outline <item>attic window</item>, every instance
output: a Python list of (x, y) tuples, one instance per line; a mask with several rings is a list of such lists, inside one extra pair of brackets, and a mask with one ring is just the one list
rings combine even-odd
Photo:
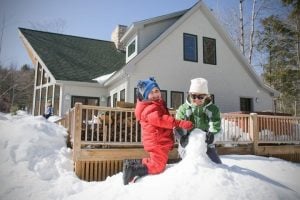
[(128, 49), (128, 57), (130, 57), (135, 51), (136, 43), (135, 39), (134, 42), (133, 40), (131, 44), (129, 44)]
[(195, 35), (184, 33), (183, 38), (184, 55), (184, 59), (185, 61), (189, 61), (198, 62), (198, 54), (197, 35)]

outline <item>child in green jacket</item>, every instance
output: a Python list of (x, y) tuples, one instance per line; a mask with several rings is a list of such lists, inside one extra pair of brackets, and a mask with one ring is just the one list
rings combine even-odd
[[(208, 84), (206, 79), (202, 78), (196, 78), (191, 80), (191, 83), (188, 97), (185, 103), (181, 105), (178, 109), (176, 113), (176, 119), (182, 119), (192, 121), (194, 125), (194, 128), (198, 128), (206, 132), (207, 154), (210, 159), (214, 162), (220, 164), (222, 163), (216, 151), (215, 146), (213, 143), (215, 135), (221, 132), (221, 119), (219, 110), (217, 106), (213, 104), (210, 96), (208, 90)], [(181, 157), (184, 157), (185, 151), (184, 147), (187, 145), (188, 139), (188, 134), (182, 136), (182, 131), (178, 130), (174, 132), (181, 132), (181, 133), (176, 135), (181, 135), (178, 150)]]

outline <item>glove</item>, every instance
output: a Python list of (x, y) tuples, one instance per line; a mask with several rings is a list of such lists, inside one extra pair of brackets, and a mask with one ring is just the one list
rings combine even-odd
[(213, 143), (214, 141), (214, 134), (210, 132), (208, 132), (206, 133), (206, 137), (205, 141), (208, 145)]
[(191, 121), (183, 120), (175, 120), (175, 127), (179, 127), (187, 130), (191, 130), (193, 127), (193, 123)]

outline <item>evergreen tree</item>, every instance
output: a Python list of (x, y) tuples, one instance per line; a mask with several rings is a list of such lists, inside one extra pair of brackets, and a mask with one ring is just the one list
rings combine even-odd
[(264, 71), (263, 76), (268, 84), (278, 90), (281, 94), (280, 98), (277, 101), (277, 111), (282, 112), (289, 113), (300, 116), (300, 64), (299, 59), (300, 51), (299, 47), (300, 41), (300, 23), (299, 0), (283, 0), (284, 5), (288, 6), (289, 13), (286, 18), (282, 18), (272, 15), (262, 20), (262, 24), (265, 29), (259, 33), (259, 50), (264, 53), (268, 54), (267, 63), (264, 64)]

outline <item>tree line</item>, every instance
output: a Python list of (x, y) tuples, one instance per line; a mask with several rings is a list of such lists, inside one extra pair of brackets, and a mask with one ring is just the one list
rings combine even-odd
[(238, 48), (239, 47), (241, 52), (252, 66), (259, 74), (265, 83), (281, 93), (279, 98), (275, 99), (274, 104), (275, 112), (288, 113), (296, 116), (300, 116), (300, 0), (238, 0), (235, 9), (225, 13), (216, 15), (227, 30)]
[(34, 70), (29, 65), (25, 64), (20, 69), (14, 66), (6, 67), (0, 65), (0, 112), (8, 113), (9, 112), (14, 112), (17, 110), (25, 110), (30, 113), (32, 108), (32, 104), (33, 98), (32, 100), (34, 89)]
[(263, 76), (266, 83), (280, 92), (281, 94), (277, 100), (276, 109), (281, 112), (288, 113), (295, 115), (300, 116), (300, 0), (282, 0), (283, 5), (287, 7), (288, 11), (287, 16), (272, 15), (260, 21), (263, 27), (262, 31), (258, 32), (258, 39), (257, 48), (261, 53), (265, 53), (267, 58), (263, 64)]

